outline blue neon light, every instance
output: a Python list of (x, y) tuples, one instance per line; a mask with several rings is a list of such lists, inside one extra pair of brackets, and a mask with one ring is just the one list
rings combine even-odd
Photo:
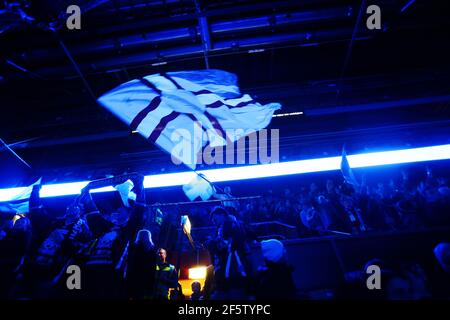
[[(221, 182), (271, 177), (336, 170), (340, 169), (341, 156), (293, 161), (260, 165), (204, 170), (197, 172), (203, 174), (212, 182)], [(450, 144), (419, 148), (398, 150), (351, 155), (347, 156), (349, 163), (352, 168), (358, 168), (397, 164), (450, 159)], [(158, 188), (184, 185), (190, 182), (195, 176), (195, 172), (181, 172), (177, 173), (150, 175), (145, 177), (144, 182), (144, 188)], [(40, 194), (42, 198), (71, 195), (79, 194), (82, 188), (87, 185), (88, 181), (47, 185), (43, 186)], [(9, 201), (26, 188), (18, 188), (0, 189), (0, 201)], [(108, 192), (116, 190), (112, 187), (101, 188), (90, 192)]]

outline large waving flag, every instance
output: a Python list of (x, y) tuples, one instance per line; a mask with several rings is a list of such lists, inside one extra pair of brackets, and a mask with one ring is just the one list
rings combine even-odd
[(220, 70), (201, 70), (193, 71), (171, 72), (151, 75), (122, 84), (98, 99), (99, 103), (143, 136), (171, 154), (173, 159), (177, 159), (195, 170), (198, 152), (208, 144), (212, 147), (224, 146), (229, 142), (237, 141), (241, 137), (265, 128), (270, 122), (275, 111), (282, 107), (277, 103), (262, 105), (255, 101), (247, 94), (241, 94), (237, 84), (237, 77), (233, 74)]

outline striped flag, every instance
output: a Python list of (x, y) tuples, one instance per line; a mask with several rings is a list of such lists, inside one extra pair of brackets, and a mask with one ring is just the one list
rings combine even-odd
[(236, 141), (242, 137), (266, 127), (270, 122), (275, 111), (282, 107), (277, 103), (262, 105), (257, 102), (248, 94), (241, 94), (237, 82), (237, 77), (233, 74), (220, 70), (200, 70), (194, 71), (170, 72), (151, 75), (122, 84), (98, 99), (99, 103), (144, 137), (172, 155), (172, 159), (176, 159), (195, 170), (198, 152), (207, 145), (214, 147), (223, 146), (230, 142)]

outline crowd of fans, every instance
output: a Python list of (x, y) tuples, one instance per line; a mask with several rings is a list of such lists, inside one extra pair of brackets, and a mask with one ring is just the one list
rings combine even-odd
[[(14, 213), (3, 212), (1, 216), (0, 233), (0, 298), (17, 299), (126, 299), (180, 300), (185, 298), (178, 280), (178, 271), (168, 260), (167, 250), (159, 247), (154, 242), (151, 230), (156, 230), (157, 220), (152, 210), (147, 210), (142, 176), (137, 176), (131, 181), (125, 181), (133, 187), (123, 199), (123, 204), (109, 211), (99, 210), (88, 189), (84, 189), (72, 204), (68, 206), (64, 215), (56, 218), (49, 215), (40, 198), (40, 185), (34, 186), (29, 201), (29, 212), (21, 215)], [(247, 255), (247, 240), (245, 232), (238, 220), (222, 207), (218, 207), (212, 211), (212, 220), (217, 228), (217, 233), (213, 235), (207, 245), (210, 250), (213, 262), (203, 291), (199, 283), (194, 283), (192, 299), (222, 299), (234, 296), (247, 297), (254, 282), (250, 280)], [(82, 270), (82, 277), (68, 279), (69, 274)], [(127, 190), (121, 183), (117, 190)], [(132, 193), (135, 197), (128, 197)]]
[[(299, 237), (319, 235), (328, 232), (334, 232), (355, 234), (376, 231), (412, 230), (438, 226), (450, 225), (450, 192), (447, 177), (435, 177), (430, 167), (425, 167), (422, 174), (418, 177), (411, 179), (407, 171), (401, 171), (400, 179), (392, 178), (384, 182), (378, 182), (373, 185), (367, 182), (363, 175), (360, 183), (351, 184), (342, 179), (327, 179), (323, 181), (314, 181), (308, 185), (300, 184), (294, 188), (286, 188), (280, 192), (269, 190), (259, 197), (253, 199), (240, 201), (224, 200), (223, 204), (232, 210), (239, 219), (248, 224), (257, 222), (270, 221), (277, 221), (297, 227)], [(199, 206), (188, 211), (198, 226), (205, 226), (209, 225), (208, 216), (208, 207), (203, 208)], [(232, 199), (236, 198), (227, 186), (218, 198), (223, 199)]]
[[(363, 178), (360, 184), (327, 180), (322, 187), (316, 183), (293, 190), (286, 188), (281, 196), (269, 191), (263, 196), (244, 201), (235, 200), (229, 187), (214, 196), (222, 202), (205, 213), (200, 205), (189, 213), (195, 225), (215, 226), (216, 230), (202, 246), (208, 250), (211, 260), (203, 288), (199, 282), (192, 283), (192, 300), (209, 299), (287, 299), (302, 298), (293, 281), (293, 268), (289, 265), (283, 243), (275, 239), (259, 241), (251, 236), (248, 226), (257, 221), (280, 221), (297, 227), (300, 236), (334, 232), (356, 234), (379, 230), (393, 230), (410, 229), (449, 224), (448, 214), (450, 191), (446, 179), (434, 176), (428, 167), (425, 176), (418, 184), (412, 184), (407, 173), (402, 171), (402, 180), (397, 184), (392, 180), (385, 184), (368, 185)], [(154, 208), (150, 211), (146, 203), (142, 176), (135, 176), (131, 182), (133, 198), (123, 198), (123, 205), (108, 211), (100, 210), (86, 188), (67, 209), (64, 215), (56, 218), (49, 215), (39, 196), (40, 186), (35, 186), (30, 198), (29, 211), (25, 216), (2, 214), (0, 224), (0, 298), (21, 299), (66, 298), (95, 299), (136, 299), (177, 300), (186, 299), (178, 279), (178, 270), (169, 262), (167, 249), (160, 247), (156, 235), (160, 230)], [(382, 267), (387, 288), (382, 298), (395, 299), (421, 299), (430, 297), (423, 269), (418, 265), (386, 266), (382, 260), (375, 264)], [(365, 286), (365, 270), (346, 274), (346, 285), (335, 293), (339, 297), (352, 296)], [(79, 266), (83, 275), (79, 290), (68, 290), (67, 271), (69, 266)], [(437, 260), (445, 271), (450, 270), (450, 245), (442, 244), (435, 252)], [(249, 256), (250, 244), (259, 246), (264, 263), (255, 269)]]

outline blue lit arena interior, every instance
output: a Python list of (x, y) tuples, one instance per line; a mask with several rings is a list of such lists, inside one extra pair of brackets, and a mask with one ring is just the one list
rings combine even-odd
[[(446, 269), (433, 252), (437, 244), (450, 241), (450, 134), (450, 46), (446, 40), (450, 25), (442, 1), (377, 1), (382, 10), (382, 30), (368, 30), (366, 24), (365, 1), (252, 1), (248, 0), (222, 1), (143, 1), (139, 0), (78, 1), (83, 13), (81, 30), (66, 30), (64, 8), (77, 1), (41, 1), (8, 0), (0, 6), (0, 137), (11, 150), (2, 149), (0, 176), (0, 202), (10, 200), (14, 190), (26, 187), (42, 176), (41, 199), (52, 220), (57, 221), (88, 181), (134, 172), (143, 173), (148, 215), (161, 211), (163, 223), (153, 230), (153, 240), (167, 249), (171, 261), (179, 271), (179, 279), (187, 299), (191, 292), (190, 268), (209, 265), (214, 262), (206, 244), (216, 231), (208, 213), (217, 205), (229, 205), (230, 201), (189, 201), (181, 189), (194, 175), (186, 166), (173, 164), (169, 155), (136, 133), (95, 102), (98, 97), (122, 83), (151, 74), (182, 70), (221, 69), (238, 75), (240, 89), (261, 103), (280, 102), (282, 107), (267, 129), (279, 129), (279, 165), (198, 165), (197, 170), (204, 173), (219, 190), (231, 188), (233, 214), (249, 228), (249, 274), (263, 264), (260, 241), (279, 239), (285, 246), (296, 289), (289, 297), (297, 299), (356, 298), (418, 299), (450, 297), (450, 261)], [(388, 275), (381, 294), (362, 290), (356, 278), (368, 261), (376, 258)], [(92, 197), (99, 210), (105, 214), (120, 206), (120, 196), (112, 189), (105, 192), (93, 192)], [(39, 245), (9, 247), (9, 228), (0, 238), (1, 261), (11, 257), (20, 260), (25, 250), (38, 250)], [(340, 168), (343, 145), (359, 187), (346, 184)], [(179, 226), (180, 215), (188, 215), (192, 224), (193, 248)], [(2, 298), (25, 298), (19, 293), (10, 291), (18, 284), (13, 281), (2, 286)], [(14, 172), (11, 166), (20, 156), (31, 168)], [(2, 262), (3, 275), (19, 276), (7, 263)], [(401, 282), (410, 290), (402, 296), (393, 287)], [(27, 298), (52, 298), (49, 293), (28, 293)], [(81, 292), (62, 293), (67, 299), (83, 297)], [(410, 284), (414, 280), (425, 283), (420, 290)], [(254, 297), (255, 291), (250, 290), (242, 297)], [(2, 219), (2, 229), (6, 224), (6, 214)]]

